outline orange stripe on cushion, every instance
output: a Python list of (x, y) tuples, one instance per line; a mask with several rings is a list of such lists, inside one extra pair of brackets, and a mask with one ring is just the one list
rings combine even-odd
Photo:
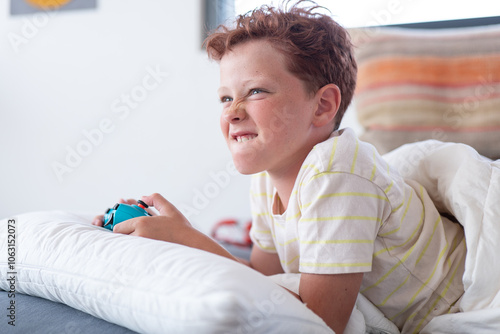
[(486, 94), (474, 96), (474, 95), (467, 97), (440, 96), (428, 94), (407, 94), (401, 94), (387, 95), (374, 97), (371, 99), (366, 98), (356, 105), (361, 108), (375, 103), (394, 102), (392, 101), (405, 100), (405, 101), (412, 100), (423, 100), (446, 103), (476, 103), (476, 102), (492, 98), (500, 98), (500, 93), (496, 94), (492, 94), (486, 95)]
[(416, 56), (414, 57), (386, 57), (361, 63), (358, 70), (358, 82), (357, 93), (361, 92), (365, 89), (374, 88), (389, 85), (396, 85), (412, 83), (429, 85), (444, 86), (461, 86), (482, 83), (486, 81), (493, 82), (500, 82), (500, 54), (490, 55), (464, 57), (450, 57), (444, 58)]

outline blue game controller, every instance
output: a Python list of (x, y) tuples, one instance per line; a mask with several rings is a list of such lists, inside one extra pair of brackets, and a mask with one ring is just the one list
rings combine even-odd
[(152, 216), (144, 209), (149, 208), (147, 204), (140, 200), (138, 200), (138, 204), (131, 205), (120, 203), (116, 204), (114, 207), (107, 210), (104, 216), (104, 220), (103, 227), (109, 230), (113, 230), (114, 226), (124, 221), (137, 217), (148, 216)]

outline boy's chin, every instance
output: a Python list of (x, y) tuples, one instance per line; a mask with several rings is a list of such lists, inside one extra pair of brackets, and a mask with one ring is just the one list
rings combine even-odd
[(251, 169), (245, 168), (239, 169), (241, 168), (236, 168), (240, 174), (245, 175), (250, 175), (259, 173), (263, 171), (264, 170), (256, 169)]
[(259, 161), (257, 153), (255, 150), (238, 150), (234, 151), (231, 151), (232, 161), (233, 159), (234, 166), (238, 172), (244, 175), (249, 175), (259, 173), (264, 170), (257, 161)]
[(250, 166), (249, 164), (243, 163), (239, 163), (238, 161), (234, 160), (233, 160), (236, 170), (241, 174), (246, 175), (250, 175), (259, 173), (263, 171), (262, 169), (256, 168), (256, 166)]

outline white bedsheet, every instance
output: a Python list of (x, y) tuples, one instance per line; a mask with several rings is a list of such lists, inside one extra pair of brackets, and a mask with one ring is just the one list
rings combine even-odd
[(465, 145), (432, 141), (427, 141), (415, 144), (408, 144), (386, 155), (387, 160), (405, 176), (421, 183), (426, 189), (440, 211), (452, 213), (464, 227), (467, 249), (466, 266), (463, 279), (466, 290), (460, 302), (460, 307), (463, 312), (438, 317), (434, 319), (423, 329), (421, 333), (500, 333), (500, 161), (492, 161), (477, 154), (475, 150)]

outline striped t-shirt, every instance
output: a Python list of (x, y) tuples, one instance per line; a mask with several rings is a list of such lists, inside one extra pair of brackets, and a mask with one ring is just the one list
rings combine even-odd
[(463, 293), (462, 277), (466, 251), (463, 231), (460, 225), (440, 216), (424, 188), (414, 181), (404, 179), (384, 161), (372, 145), (359, 141), (351, 129), (336, 131), (328, 140), (316, 145), (306, 158), (298, 175), (286, 211), (279, 215), (280, 200), (266, 172), (252, 176), (251, 195), (253, 225), (251, 231), (251, 237), (255, 245), (265, 251), (278, 253), (285, 273), (302, 273), (331, 274), (364, 272), (361, 292), (404, 332), (418, 331), (435, 316), (456, 311), (454, 305)]

